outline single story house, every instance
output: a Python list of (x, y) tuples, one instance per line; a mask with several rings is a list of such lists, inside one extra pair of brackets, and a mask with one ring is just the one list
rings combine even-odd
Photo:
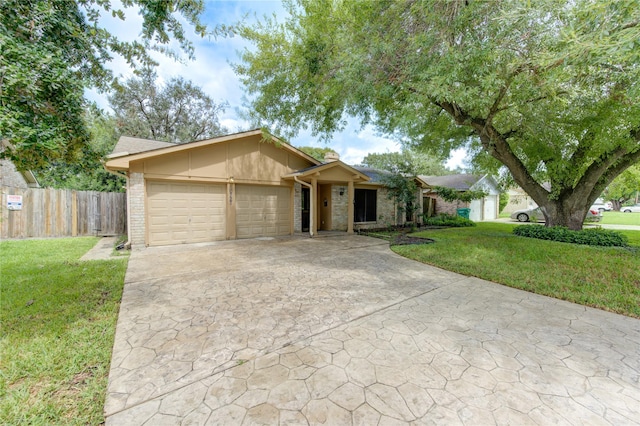
[[(129, 244), (134, 248), (232, 239), (281, 236), (307, 232), (312, 236), (321, 231), (340, 231), (352, 233), (356, 230), (406, 223), (407, 218), (387, 195), (387, 191), (371, 170), (353, 167), (342, 162), (334, 152), (321, 162), (279, 139), (258, 129), (179, 145), (122, 136), (105, 164), (106, 169), (126, 176)], [(425, 183), (423, 181), (415, 196), (418, 203)]]
[(469, 203), (463, 202), (447, 202), (441, 198), (430, 188), (424, 189), (424, 196), (423, 207), (424, 211), (436, 215), (445, 213), (455, 215), (458, 208), (470, 208), (470, 213), (469, 218), (474, 221), (493, 220), (498, 218), (499, 212), (499, 198), (500, 190), (498, 184), (493, 177), (488, 175), (456, 174), (457, 175), (435, 176), (419, 176), (424, 181), (431, 187), (439, 186), (454, 189), (462, 192), (469, 190), (483, 190), (488, 194), (482, 199), (473, 200)]
[(519, 186), (515, 186), (506, 190), (509, 196), (509, 200), (503, 211), (506, 213), (512, 213), (518, 210), (533, 208), (537, 206), (534, 200)]

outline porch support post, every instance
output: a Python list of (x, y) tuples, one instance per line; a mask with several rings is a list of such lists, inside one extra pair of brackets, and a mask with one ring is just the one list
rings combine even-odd
[(354, 184), (351, 179), (348, 183), (348, 189), (347, 193), (348, 197), (348, 225), (347, 234), (354, 234)]
[(315, 177), (311, 177), (310, 206), (311, 210), (310, 215), (310, 228), (313, 235), (317, 235), (318, 212), (317, 199), (318, 199), (317, 192), (318, 188), (317, 187), (317, 180)]

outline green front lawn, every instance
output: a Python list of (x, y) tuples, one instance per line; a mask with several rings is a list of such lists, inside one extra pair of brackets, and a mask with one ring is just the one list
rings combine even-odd
[(99, 240), (90, 237), (38, 240), (6, 241), (0, 242), (0, 271), (2, 276), (0, 321), (2, 325), (0, 345), (2, 351), (0, 379), (0, 424), (100, 424), (104, 421), (103, 408), (115, 329), (127, 262), (126, 258), (103, 261), (81, 262), (77, 260)]
[(615, 211), (604, 211), (602, 221), (599, 223), (606, 224), (632, 225), (640, 226), (640, 213), (626, 213)]
[(392, 246), (393, 251), (408, 258), (466, 275), (473, 276), (521, 289), (626, 315), (640, 318), (640, 231), (623, 231), (629, 238), (630, 243), (638, 246), (629, 249), (592, 247), (513, 236), (512, 229), (518, 224), (484, 222), (472, 228), (454, 228), (422, 231), (413, 235), (434, 239), (436, 243), (423, 245)]

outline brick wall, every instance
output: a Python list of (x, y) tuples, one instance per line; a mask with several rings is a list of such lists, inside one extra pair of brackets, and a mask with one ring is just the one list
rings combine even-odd
[(346, 185), (332, 185), (331, 193), (332, 203), (332, 229), (338, 231), (347, 231), (348, 225), (348, 189)]
[(436, 215), (445, 213), (452, 215), (457, 215), (457, 208), (468, 208), (471, 204), (464, 202), (457, 202), (459, 201), (448, 202), (438, 197), (436, 200), (436, 206), (435, 213)]
[(301, 191), (302, 185), (296, 182), (294, 185), (294, 199), (293, 203), (294, 207), (294, 232), (302, 232), (302, 226)]
[(146, 218), (145, 203), (145, 183), (143, 173), (137, 173), (129, 172), (127, 191), (129, 218), (128, 226), (129, 232), (129, 240), (133, 249), (141, 249), (145, 247), (145, 222)]

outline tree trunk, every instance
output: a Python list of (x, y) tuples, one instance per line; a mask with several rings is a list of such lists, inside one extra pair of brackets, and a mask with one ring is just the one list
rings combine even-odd
[(545, 226), (549, 227), (556, 226), (566, 227), (571, 230), (581, 230), (589, 208), (589, 205), (584, 205), (583, 207), (571, 209), (558, 202), (559, 201), (550, 200), (545, 203), (539, 204), (541, 210), (545, 217)]

